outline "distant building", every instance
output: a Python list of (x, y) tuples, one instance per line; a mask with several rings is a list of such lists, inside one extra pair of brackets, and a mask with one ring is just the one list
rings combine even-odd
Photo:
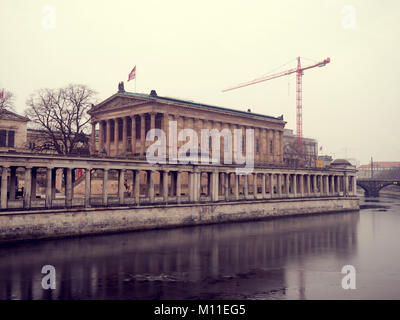
[(330, 166), (333, 160), (331, 156), (325, 155), (320, 155), (322, 156), (318, 156), (317, 167), (324, 168)]
[(297, 136), (293, 134), (293, 130), (289, 129), (284, 129), (283, 138), (283, 145), (284, 163), (288, 166), (292, 167), (296, 167), (302, 165), (308, 167), (316, 167), (317, 163), (318, 151), (317, 153), (318, 145), (317, 140), (309, 138), (302, 138), (303, 144), (303, 149), (302, 161), (300, 161), (300, 157), (297, 150)]
[(371, 171), (371, 163), (363, 165), (360, 165), (358, 169), (358, 178), (372, 178), (372, 176), (377, 177), (382, 177), (391, 170), (400, 169), (400, 161), (395, 162), (381, 161), (376, 161), (378, 162), (373, 162)]
[(0, 151), (16, 152), (20, 152), (26, 150), (27, 140), (27, 123), (29, 119), (10, 111), (4, 109), (0, 111)]
[[(0, 151), (13, 152), (24, 152), (56, 154), (57, 152), (52, 148), (45, 131), (36, 129), (28, 128), (29, 118), (25, 117), (13, 112), (4, 109), (0, 111)], [(77, 153), (89, 155), (88, 143), (83, 142), (78, 144)], [(86, 140), (88, 140), (90, 136), (85, 135)]]

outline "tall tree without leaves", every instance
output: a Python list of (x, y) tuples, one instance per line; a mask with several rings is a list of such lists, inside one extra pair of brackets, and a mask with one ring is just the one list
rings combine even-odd
[(28, 107), (25, 113), (37, 129), (43, 131), (42, 142), (38, 144), (38, 148), (55, 151), (59, 154), (74, 154), (81, 153), (81, 149), (87, 149), (88, 143), (87, 132), (88, 123), (90, 119), (87, 112), (91, 107), (95, 97), (96, 93), (85, 85), (71, 84), (63, 88), (55, 89), (43, 89), (39, 90), (30, 96), (26, 103)]
[[(3, 110), (13, 110), (14, 108), (14, 94), (11, 92), (4, 90), (3, 97), (0, 97), (0, 111)], [(0, 87), (0, 91), (2, 90)]]

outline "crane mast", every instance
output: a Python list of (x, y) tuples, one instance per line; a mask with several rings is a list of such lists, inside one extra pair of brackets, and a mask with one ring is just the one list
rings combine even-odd
[(297, 150), (300, 157), (301, 162), (303, 154), (302, 129), (302, 78), (304, 71), (312, 68), (325, 66), (328, 63), (330, 63), (330, 59), (329, 57), (313, 65), (308, 66), (301, 68), (301, 60), (299, 56), (297, 59), (297, 68), (290, 69), (288, 70), (258, 78), (248, 82), (242, 83), (232, 87), (222, 90), (222, 92), (226, 92), (259, 83), (295, 73), (296, 73), (296, 124), (297, 146)]

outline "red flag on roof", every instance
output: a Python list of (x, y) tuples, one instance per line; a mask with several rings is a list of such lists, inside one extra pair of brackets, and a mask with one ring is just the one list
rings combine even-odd
[(4, 90), (3, 88), (0, 92), (0, 99), (4, 98)]
[(129, 74), (128, 78), (128, 82), (129, 81), (136, 78), (136, 65)]

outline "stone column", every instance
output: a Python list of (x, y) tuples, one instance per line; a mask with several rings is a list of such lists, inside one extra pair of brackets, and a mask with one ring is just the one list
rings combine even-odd
[(178, 205), (180, 202), (181, 204), (181, 173), (182, 172), (178, 171), (176, 173), (176, 197)]
[(300, 189), (301, 197), (304, 197), (304, 175), (301, 174), (300, 177)]
[(329, 195), (329, 176), (327, 175), (325, 175), (325, 192), (326, 190), (325, 194), (328, 195)]
[(260, 163), (261, 145), (260, 132), (260, 128), (256, 127), (252, 128), (254, 131), (254, 163), (258, 164)]
[(227, 172), (224, 173), (225, 185), (225, 200), (228, 201), (229, 201), (229, 173)]
[(124, 169), (120, 169), (119, 172), (119, 177), (118, 190), (119, 200), (119, 204), (122, 205), (125, 203), (125, 188), (124, 184), (125, 180), (125, 176), (126, 170)]
[(274, 163), (279, 163), (279, 134), (278, 130), (274, 130), (274, 144), (273, 142), (274, 148)]
[[(68, 208), (72, 207), (73, 193), (72, 174), (72, 168), (67, 168), (66, 171), (67, 171), (66, 182), (66, 203), (65, 203)], [(32, 181), (33, 183), (33, 178)]]
[(263, 173), (262, 174), (262, 197), (263, 199), (266, 198), (266, 177), (265, 175), (267, 174)]
[(239, 175), (235, 173), (234, 178), (235, 185), (234, 190), (235, 196), (235, 200), (239, 200)]
[(109, 120), (106, 120), (106, 152), (107, 156), (110, 156), (111, 137), (111, 119), (107, 119)]
[(324, 178), (323, 180), (324, 176), (322, 175), (319, 176), (320, 182), (320, 195), (322, 196), (324, 193)]
[(134, 170), (135, 183), (134, 184), (134, 191), (135, 204), (138, 205), (140, 204), (140, 170)]
[(154, 181), (154, 172), (155, 171), (152, 170), (148, 171), (149, 189), (148, 195), (149, 197), (150, 202), (153, 203), (155, 202), (155, 198)]
[(105, 122), (101, 121), (99, 123), (99, 148), (98, 152), (101, 153), (103, 152), (104, 144), (104, 123)]
[(96, 139), (95, 135), (96, 127), (96, 122), (92, 122), (91, 124), (92, 128), (91, 135), (91, 140), (90, 151), (92, 154), (95, 153), (96, 149)]
[(169, 115), (166, 111), (166, 113), (163, 113), (162, 124), (162, 129), (165, 134), (166, 140), (166, 150), (165, 150), (167, 158), (168, 158), (169, 152)]
[(103, 205), (106, 206), (108, 205), (108, 192), (107, 188), (108, 182), (108, 173), (109, 169), (107, 168), (105, 169), (103, 169), (103, 188), (102, 192), (103, 198)]
[(218, 176), (218, 172), (212, 172), (212, 195), (211, 200), (214, 201), (218, 201), (219, 199), (219, 185)]
[(53, 169), (48, 167), (46, 173), (47, 182), (46, 185), (46, 206), (47, 208), (51, 208), (52, 206), (52, 170)]
[[(150, 114), (150, 130), (155, 129), (155, 115), (157, 115), (153, 112), (151, 113)], [(153, 132), (150, 137), (154, 140), (155, 138), (155, 136)]]
[(349, 184), (348, 177), (347, 173), (345, 173), (344, 178), (344, 195), (345, 197), (348, 196), (349, 192)]
[(196, 189), (197, 187), (196, 196), (196, 201), (200, 201), (201, 189), (201, 172), (197, 172), (196, 175)]
[(311, 178), (309, 174), (307, 174), (307, 195), (310, 196), (311, 196)]
[(317, 182), (316, 184), (317, 179), (316, 175), (313, 175), (313, 195), (316, 196), (317, 194)]
[(285, 176), (285, 185), (286, 197), (289, 198), (290, 196), (290, 174), (286, 173)]
[(119, 153), (119, 123), (118, 118), (115, 118), (114, 121), (114, 154), (116, 157)]
[(8, 191), (7, 185), (8, 181), (7, 172), (7, 167), (3, 166), (2, 168), (1, 185), (1, 209), (6, 209), (8, 200), (7, 199), (7, 189)]
[(283, 145), (283, 131), (279, 131), (279, 159), (280, 163), (283, 163), (284, 148)]
[(340, 196), (340, 191), (341, 193), (340, 186), (341, 188), (340, 184), (341, 182), (340, 180), (340, 176), (336, 175), (335, 178), (335, 185), (336, 195)]
[(194, 192), (193, 194), (194, 182), (194, 177), (193, 172), (188, 172), (187, 177), (188, 175), (188, 188), (189, 202), (193, 202)]
[(127, 150), (127, 117), (123, 117), (122, 120), (123, 120), (123, 124), (122, 141), (122, 154), (126, 154)]
[(91, 169), (89, 168), (85, 168), (85, 207), (90, 207), (91, 187)]
[(163, 174), (163, 199), (165, 203), (168, 203), (168, 171), (164, 170), (162, 174)]
[(295, 174), (293, 174), (293, 196), (296, 197), (297, 197), (297, 175)]
[(244, 198), (247, 199), (249, 198), (248, 191), (248, 185), (249, 175), (247, 174), (245, 175), (244, 176)]
[(26, 167), (25, 170), (24, 189), (24, 196), (23, 194), (24, 200), (24, 208), (28, 208), (27, 209), (31, 208), (31, 184), (32, 168), (30, 167)]
[(145, 144), (146, 140), (145, 139), (146, 132), (145, 131), (145, 114), (141, 114), (140, 116), (141, 124), (141, 141), (140, 139), (141, 149), (140, 154), (143, 155), (145, 155)]
[(17, 167), (10, 167), (10, 178), (9, 195), (9, 199), (11, 200), (15, 200), (16, 190), (16, 171)]
[(131, 146), (132, 154), (135, 154), (136, 152), (136, 120), (135, 116), (132, 116), (131, 119)]
[(353, 195), (357, 195), (357, 179), (356, 175), (354, 175), (352, 176), (353, 188)]

